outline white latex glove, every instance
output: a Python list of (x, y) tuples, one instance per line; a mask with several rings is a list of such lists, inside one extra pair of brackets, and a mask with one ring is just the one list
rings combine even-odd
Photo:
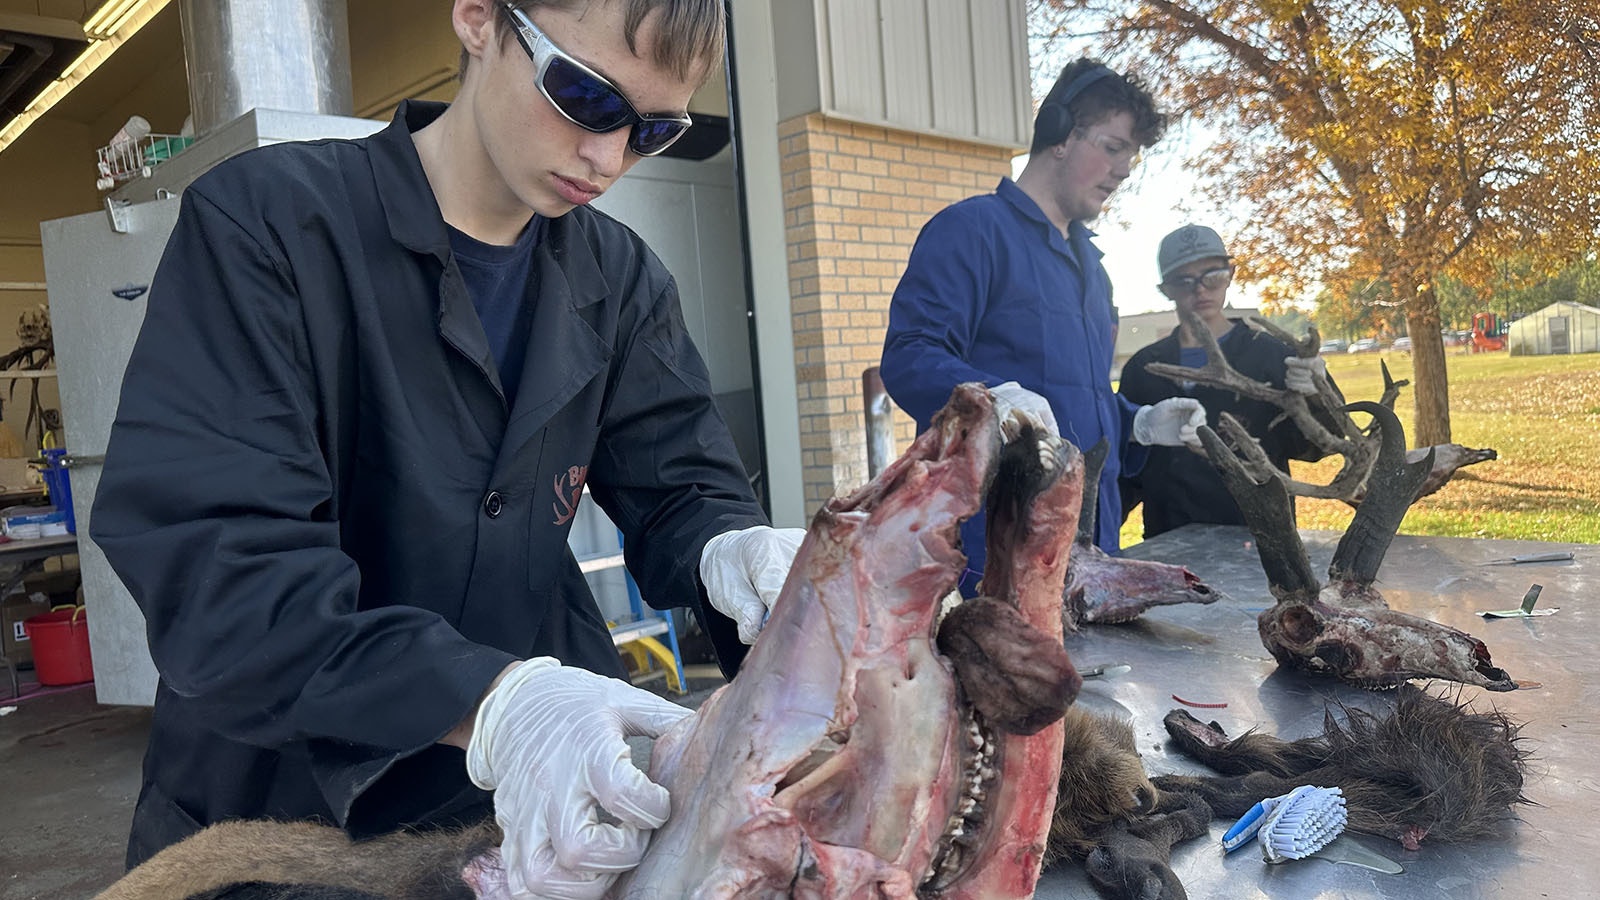
[(1140, 408), (1134, 416), (1132, 437), (1135, 442), (1146, 445), (1187, 446), (1193, 449), (1201, 449), (1197, 431), (1199, 426), (1206, 424), (1206, 410), (1197, 399), (1185, 397), (1174, 397)]
[(714, 608), (736, 622), (740, 640), (747, 645), (753, 644), (781, 590), (806, 533), (804, 529), (756, 526), (718, 535), (705, 544), (698, 569), (709, 600)]
[(1317, 376), (1326, 377), (1326, 363), (1321, 357), (1306, 358), (1291, 356), (1285, 359), (1285, 385), (1290, 390), (1303, 395), (1314, 395), (1318, 393)]
[(692, 711), (620, 681), (541, 657), (522, 662), (510, 670), (479, 706), (466, 757), (469, 776), (481, 788), (493, 790), (496, 819), (504, 833), (501, 853), (512, 898), (601, 899), (619, 874), (635, 868), (642, 859), (651, 831), (665, 823), (671, 808), (669, 794), (634, 765), (624, 736), (657, 736)]
[(1014, 380), (989, 388), (1005, 438), (1014, 439), (1019, 432), (1022, 420), (1031, 420), (1035, 425), (1048, 431), (1051, 435), (1059, 436), (1059, 427), (1048, 401), (1040, 395), (1022, 387)]

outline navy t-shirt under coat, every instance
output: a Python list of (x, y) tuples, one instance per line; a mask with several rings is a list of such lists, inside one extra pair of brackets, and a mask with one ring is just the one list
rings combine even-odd
[(543, 230), (543, 217), (535, 216), (511, 246), (484, 243), (447, 224), (451, 248), (469, 295), (482, 323), (490, 351), (497, 365), (501, 389), (508, 409), (514, 407), (526, 356), (528, 331), (536, 298), (536, 280), (529, 277), (532, 252)]

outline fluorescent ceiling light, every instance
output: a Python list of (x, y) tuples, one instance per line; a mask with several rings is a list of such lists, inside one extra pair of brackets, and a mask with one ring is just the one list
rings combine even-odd
[(85, 32), (93, 36), (108, 36), (115, 32), (115, 27), (105, 27), (123, 15), (143, 4), (144, 0), (106, 0), (83, 24)]
[(0, 152), (4, 151), (29, 127), (88, 77), (123, 44), (132, 37), (158, 13), (167, 6), (170, 0), (107, 0), (84, 24), (84, 29), (90, 40), (89, 46), (65, 67), (60, 75), (31, 100), (24, 111), (0, 128)]

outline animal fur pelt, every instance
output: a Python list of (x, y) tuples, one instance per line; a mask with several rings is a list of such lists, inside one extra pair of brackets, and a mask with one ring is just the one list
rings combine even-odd
[(1147, 776), (1137, 751), (1133, 729), (1119, 718), (1094, 714), (1074, 705), (1064, 716), (1066, 736), (1056, 809), (1046, 849), (1046, 866), (1070, 859), (1082, 862), (1088, 877), (1102, 895), (1113, 900), (1183, 900), (1187, 894), (1168, 864), (1173, 843), (1206, 834), (1213, 813), (1197, 794), (1158, 791)]
[(1133, 728), (1119, 718), (1091, 713), (1074, 705), (1065, 714), (1066, 736), (1055, 811), (1047, 845), (1045, 864), (1050, 865), (1064, 858), (1084, 859), (1099, 843), (1099, 835), (1114, 822), (1153, 812), (1159, 795), (1145, 772), (1136, 748)]
[(381, 895), (346, 888), (299, 884), (291, 885), (251, 882), (238, 884), (192, 896), (185, 900), (388, 900)]
[(1115, 822), (1100, 835), (1099, 843), (1085, 859), (1085, 870), (1098, 892), (1109, 900), (1186, 900), (1187, 894), (1181, 882), (1170, 866), (1171, 848), (1177, 843), (1207, 834), (1214, 813), (1197, 793), (1161, 791), (1153, 813)]
[(459, 874), (486, 849), (500, 844), (500, 832), (493, 822), (463, 829), (395, 833), (353, 842), (338, 828), (306, 822), (251, 821), (216, 823), (184, 841), (166, 848), (100, 894), (97, 900), (261, 900), (441, 900), (473, 897)]
[(1163, 721), (1176, 746), (1225, 777), (1163, 776), (1152, 780), (1163, 791), (1191, 790), (1203, 797), (1220, 818), (1241, 816), (1261, 799), (1283, 795), (1299, 785), (1339, 787), (1345, 796), (1349, 830), (1393, 838), (1412, 851), (1424, 840), (1458, 842), (1495, 835), (1508, 820), (1515, 820), (1514, 806), (1530, 802), (1522, 793), (1529, 754), (1519, 734), (1521, 726), (1501, 711), (1475, 712), (1461, 701), (1438, 698), (1410, 685), (1398, 692), (1393, 709), (1383, 717), (1339, 703), (1326, 710), (1323, 734), (1292, 741), (1252, 732), (1230, 741), (1219, 724), (1204, 725), (1180, 708), (1170, 711)]

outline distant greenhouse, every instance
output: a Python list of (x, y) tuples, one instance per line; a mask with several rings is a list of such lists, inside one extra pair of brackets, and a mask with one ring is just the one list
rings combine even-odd
[(1562, 300), (1528, 315), (1511, 324), (1506, 337), (1510, 355), (1537, 355), (1600, 352), (1600, 308)]

